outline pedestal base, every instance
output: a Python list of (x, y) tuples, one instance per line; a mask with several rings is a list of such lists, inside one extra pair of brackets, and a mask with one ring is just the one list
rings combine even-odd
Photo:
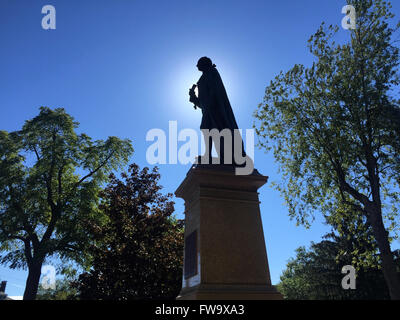
[(236, 175), (234, 166), (198, 164), (192, 167), (176, 192), (176, 196), (185, 199), (185, 238), (184, 271), (182, 289), (178, 299), (187, 300), (259, 300), (263, 299), (272, 300), (282, 299), (281, 295), (271, 283), (259, 205), (258, 189), (267, 182), (268, 177), (260, 175), (255, 169), (251, 175)]
[(177, 299), (178, 300), (282, 300), (283, 298), (281, 294), (276, 290), (274, 286), (256, 285), (210, 285), (202, 284), (195, 287), (183, 289)]

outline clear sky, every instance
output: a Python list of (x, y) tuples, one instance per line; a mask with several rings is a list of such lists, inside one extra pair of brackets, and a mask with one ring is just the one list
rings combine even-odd
[[(307, 40), (317, 29), (322, 21), (340, 26), (342, 18), (341, 8), (346, 4), (345, 0), (306, 0), (302, 1), (286, 0), (273, 1), (269, 0), (204, 0), (200, 1), (178, 0), (0, 0), (0, 130), (19, 130), (25, 121), (37, 115), (40, 106), (63, 107), (81, 124), (79, 130), (96, 139), (104, 139), (110, 135), (132, 139), (135, 151), (131, 161), (148, 167), (145, 154), (150, 143), (145, 140), (147, 131), (154, 128), (168, 129), (168, 121), (178, 121), (178, 130), (186, 128), (199, 129), (202, 112), (196, 111), (188, 101), (188, 90), (201, 74), (195, 67), (200, 56), (209, 56), (217, 66), (226, 87), (239, 127), (244, 129), (253, 127), (252, 114), (263, 98), (264, 90), (274, 76), (298, 63), (310, 65), (313, 60), (306, 46)], [(268, 184), (260, 189), (261, 210), (272, 282), (276, 285), (289, 257), (294, 257), (294, 250), (301, 245), (309, 245), (311, 241), (318, 242), (329, 229), (318, 217), (310, 229), (299, 227), (289, 219), (283, 198)], [(161, 183), (167, 192), (175, 192), (191, 165), (160, 165)], [(22, 295), (27, 273), (0, 267), (0, 279), (8, 280), (7, 293), (11, 296)], [(272, 155), (256, 149), (255, 166), (259, 172), (270, 177), (270, 181), (280, 181), (280, 176)], [(56, 10), (56, 30), (44, 30), (41, 25), (43, 5), (52, 4)], [(183, 200), (176, 198), (176, 214), (183, 219)], [(400, 13), (400, 1), (393, 1), (393, 13)], [(340, 29), (339, 36), (342, 40), (348, 38), (348, 31)]]

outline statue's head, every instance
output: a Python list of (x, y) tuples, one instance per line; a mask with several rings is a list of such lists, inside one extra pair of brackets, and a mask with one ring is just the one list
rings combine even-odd
[(215, 64), (213, 64), (210, 58), (206, 57), (203, 57), (199, 59), (197, 65), (198, 70), (203, 72), (208, 70), (214, 67), (216, 67)]

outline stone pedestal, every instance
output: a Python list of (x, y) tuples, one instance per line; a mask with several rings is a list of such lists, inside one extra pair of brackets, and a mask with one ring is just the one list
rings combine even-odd
[(282, 299), (281, 295), (271, 284), (270, 276), (259, 206), (258, 189), (267, 182), (268, 177), (262, 176), (255, 169), (252, 175), (243, 176), (235, 175), (234, 167), (219, 165), (195, 165), (189, 171), (185, 179), (176, 191), (176, 196), (185, 199), (185, 245), (183, 283), (181, 292), (177, 299), (196, 300), (219, 299), (233, 300), (258, 299)]

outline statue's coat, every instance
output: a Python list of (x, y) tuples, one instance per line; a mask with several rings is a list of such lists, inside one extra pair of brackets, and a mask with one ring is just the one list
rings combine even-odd
[(202, 110), (203, 115), (200, 129), (219, 129), (217, 130), (229, 129), (233, 130), (238, 128), (227, 94), (223, 83), (219, 73), (216, 68), (212, 67), (204, 72), (197, 83), (198, 89), (198, 99), (199, 105)]

